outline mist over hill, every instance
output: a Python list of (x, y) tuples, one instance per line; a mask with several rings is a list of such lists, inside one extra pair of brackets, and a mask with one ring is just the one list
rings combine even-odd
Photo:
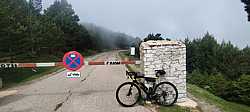
[(81, 23), (88, 31), (91, 36), (96, 38), (91, 38), (96, 40), (93, 41), (97, 43), (94, 44), (98, 46), (98, 48), (110, 49), (117, 48), (123, 49), (127, 48), (132, 45), (133, 42), (134, 44), (135, 38), (131, 36), (124, 33), (116, 32), (113, 31), (105, 28), (103, 27), (98, 26), (92, 23)]

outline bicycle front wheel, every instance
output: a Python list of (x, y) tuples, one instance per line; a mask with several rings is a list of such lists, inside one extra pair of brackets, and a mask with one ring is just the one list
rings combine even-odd
[(162, 82), (158, 84), (157, 84), (155, 88), (155, 92), (154, 90), (156, 96), (155, 98), (156, 102), (160, 105), (166, 106), (170, 106), (174, 104), (175, 103), (176, 103), (178, 96), (178, 92), (176, 86), (173, 86), (175, 85), (169, 82)]
[(131, 107), (135, 105), (139, 100), (141, 96), (141, 92), (138, 86), (135, 84), (131, 82), (126, 82), (124, 83), (118, 87), (117, 91), (116, 92), (116, 98), (119, 104), (125, 107)]

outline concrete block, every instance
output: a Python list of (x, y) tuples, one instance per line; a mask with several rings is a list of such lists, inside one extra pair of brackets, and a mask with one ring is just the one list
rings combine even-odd
[(155, 73), (154, 70), (158, 69), (163, 67), (165, 69), (166, 73), (164, 76), (160, 77), (158, 81), (156, 82), (161, 82), (168, 81), (174, 84), (178, 89), (179, 92), (180, 90), (178, 102), (184, 100), (186, 97), (186, 49), (185, 45), (181, 42), (177, 41), (155, 41), (153, 42), (143, 42), (140, 47), (140, 51), (141, 57), (139, 58), (143, 61), (142, 64), (143, 69), (146, 76), (150, 76), (154, 77)]

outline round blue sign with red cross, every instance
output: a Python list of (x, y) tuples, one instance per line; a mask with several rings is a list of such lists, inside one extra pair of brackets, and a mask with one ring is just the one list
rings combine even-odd
[(64, 55), (63, 60), (64, 67), (68, 69), (69, 70), (75, 71), (79, 69), (83, 66), (84, 62), (84, 59), (82, 55), (78, 52), (74, 51), (69, 51), (71, 52), (68, 52)]

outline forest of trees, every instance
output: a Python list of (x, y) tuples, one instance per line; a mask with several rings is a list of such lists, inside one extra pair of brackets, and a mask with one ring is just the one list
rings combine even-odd
[[(26, 62), (45, 61), (59, 61), (65, 52), (73, 50), (76, 50), (83, 53), (87, 55), (94, 51), (100, 51), (104, 49), (121, 48), (127, 48), (129, 45), (129, 41), (133, 41), (133, 38), (127, 35), (120, 33), (114, 34), (114, 32), (106, 32), (107, 35), (112, 35), (112, 42), (101, 41), (106, 39), (101, 38), (102, 32), (100, 31), (88, 31), (85, 26), (79, 23), (80, 19), (73, 9), (71, 5), (66, 0), (56, 1), (48, 8), (43, 11), (39, 4), (39, 0), (36, 2), (28, 2), (25, 0), (1, 0), (0, 3), (0, 58), (0, 62)], [(44, 59), (40, 57), (45, 57)], [(102, 47), (107, 46), (109, 47)]]
[(208, 33), (202, 38), (195, 39), (193, 40), (185, 39), (185, 43), (187, 47), (187, 58), (188, 82), (195, 84), (210, 91), (210, 92), (227, 100), (232, 101), (238, 102), (250, 105), (250, 47), (246, 46), (245, 48), (241, 49), (233, 45), (230, 41), (228, 42), (223, 41), (222, 43), (218, 43), (216, 39)]

